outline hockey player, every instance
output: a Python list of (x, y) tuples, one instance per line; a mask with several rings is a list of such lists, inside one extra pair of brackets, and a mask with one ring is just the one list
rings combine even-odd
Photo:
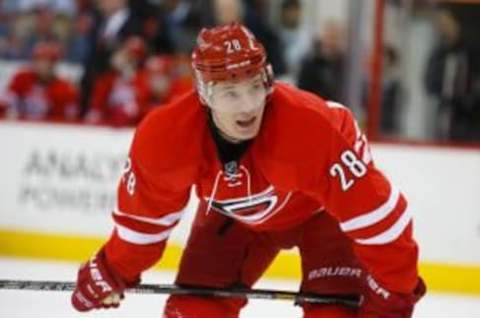
[[(192, 58), (198, 89), (171, 104), (151, 112), (138, 127), (118, 190), (118, 205), (112, 214), (116, 225), (109, 240), (94, 257), (80, 268), (76, 290), (72, 295), (73, 306), (80, 311), (118, 306), (125, 288), (138, 284), (141, 273), (161, 258), (169, 234), (180, 219), (192, 186), (196, 185), (200, 203), (182, 259), (176, 281), (178, 285), (216, 287), (253, 286), (282, 248), (299, 247), (303, 275), (300, 287), (301, 292), (342, 297), (358, 295), (362, 300), (358, 310), (339, 305), (317, 305), (301, 304), (306, 318), (328, 317), (333, 318), (411, 318), (416, 301), (425, 293), (425, 287), (417, 272), (418, 247), (412, 237), (412, 222), (407, 202), (402, 194), (374, 165), (365, 136), (358, 128), (351, 113), (343, 106), (273, 80), (263, 47), (246, 28), (237, 23), (201, 30)], [(177, 295), (169, 297), (164, 310), (164, 318), (237, 317), (247, 300)]]
[(67, 80), (60, 77), (55, 73), (55, 67), (57, 62), (60, 57), (60, 49), (57, 44), (49, 42), (38, 42), (33, 49), (32, 60), (30, 64), (20, 69), (13, 77), (5, 92), (0, 94), (0, 102), (6, 110), (6, 116), (10, 118), (45, 120), (68, 121), (77, 119), (78, 113), (78, 105), (77, 103), (78, 93), (74, 85)]

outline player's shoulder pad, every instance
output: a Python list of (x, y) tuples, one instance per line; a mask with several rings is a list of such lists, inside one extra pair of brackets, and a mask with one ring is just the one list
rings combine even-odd
[(277, 82), (274, 88), (274, 92), (271, 98), (265, 126), (265, 133), (269, 135), (268, 139), (276, 144), (288, 145), (290, 153), (305, 159), (312, 158), (317, 152), (321, 152), (323, 147), (328, 145), (327, 141), (339, 132), (342, 128), (346, 119), (351, 117), (350, 111), (346, 108), (338, 104), (326, 101), (320, 97), (313, 94), (286, 84)]
[(137, 129), (132, 144), (131, 151), (131, 156), (148, 170), (160, 173), (164, 173), (184, 169), (192, 169), (192, 165), (195, 165), (201, 155), (201, 141), (206, 129), (206, 123), (204, 111), (198, 100), (197, 94), (192, 91), (170, 104), (160, 106), (148, 114), (140, 124)]

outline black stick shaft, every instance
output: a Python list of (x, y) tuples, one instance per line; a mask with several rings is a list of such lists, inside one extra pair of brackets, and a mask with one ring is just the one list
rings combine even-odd
[[(139, 294), (168, 294), (209, 296), (220, 297), (243, 297), (251, 299), (291, 300), (290, 301), (324, 304), (340, 304), (354, 307), (358, 307), (358, 299), (351, 297), (340, 297), (303, 294), (294, 292), (263, 289), (228, 289), (212, 288), (190, 287), (183, 287), (175, 285), (161, 284), (142, 284), (134, 288), (127, 289), (125, 292)], [(46, 291), (73, 291), (75, 288), (75, 282), (55, 281), (38, 281), (16, 280), (0, 280), (0, 289), (19, 290)]]

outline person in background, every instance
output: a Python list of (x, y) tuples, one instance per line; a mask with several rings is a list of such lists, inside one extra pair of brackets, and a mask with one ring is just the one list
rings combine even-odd
[(27, 60), (31, 57), (33, 48), (36, 43), (40, 41), (54, 41), (53, 37), (37, 37), (33, 39), (35, 33), (37, 33), (36, 26), (36, 14), (33, 10), (29, 11), (13, 11), (8, 12), (8, 25), (7, 32), (5, 36), (5, 44), (2, 54), (2, 59), (15, 60), (21, 59), (22, 60)]
[(402, 91), (399, 66), (399, 60), (398, 53), (394, 47), (387, 45), (384, 49), (383, 61), (382, 92), (380, 127), (381, 133), (386, 136), (393, 136), (398, 135), (400, 128), (400, 118)]
[(342, 93), (344, 73), (344, 36), (343, 31), (339, 24), (335, 21), (330, 21), (325, 26), (321, 33), (319, 33), (315, 39), (311, 52), (305, 57), (300, 68), (300, 72), (298, 78), (298, 87), (305, 90), (312, 92), (329, 100), (342, 101)]
[(189, 54), (193, 48), (196, 33), (205, 22), (204, 20), (205, 14), (203, 14), (206, 9), (202, 0), (193, 1), (191, 0), (165, 0), (162, 7), (163, 11), (162, 16), (164, 20), (164, 36), (169, 38), (173, 49), (171, 52), (164, 50), (156, 50), (155, 53), (173, 53)]
[(167, 23), (167, 6), (165, 0), (160, 1), (156, 0), (129, 0), (129, 7), (132, 12), (140, 21), (140, 28), (141, 35), (144, 39), (148, 47), (148, 51), (157, 54), (172, 54), (176, 49), (172, 40), (172, 36), (174, 37), (177, 35), (170, 33), (169, 26)]
[(447, 9), (437, 12), (435, 21), (438, 34), (438, 40), (430, 55), (426, 68), (424, 80), (426, 92), (437, 100), (438, 108), (438, 114), (436, 132), (437, 138), (460, 140), (469, 140), (474, 132), (473, 115), (475, 111), (475, 105), (473, 96), (475, 77), (471, 67), (475, 58), (470, 49), (462, 38), (460, 26), (455, 17)]
[(141, 22), (129, 8), (127, 0), (98, 0), (96, 5), (100, 13), (96, 15), (88, 40), (90, 45), (84, 65), (84, 74), (81, 80), (81, 90), (82, 94), (81, 99), (82, 114), (88, 111), (88, 105), (91, 105), (90, 98), (92, 90), (92, 84), (96, 76), (106, 71), (109, 67), (112, 54), (122, 45), (126, 38), (135, 35), (141, 34)]
[[(379, 124), (382, 137), (398, 137), (400, 130), (400, 122), (402, 99), (404, 97), (400, 75), (398, 51), (391, 45), (385, 44), (383, 51), (383, 57), (382, 90), (381, 99), (380, 120)], [(368, 111), (370, 80), (370, 74), (372, 59), (372, 55), (365, 63), (365, 79), (363, 83), (363, 104), (365, 108), (365, 111)]]
[(72, 23), (72, 33), (69, 39), (68, 48), (68, 54), (67, 58), (69, 62), (76, 63), (85, 63), (89, 50), (90, 44), (89, 40), (89, 35), (92, 29), (94, 21), (93, 14), (87, 10), (83, 10), (79, 8), (78, 13)]
[(279, 19), (279, 35), (285, 50), (285, 60), (288, 72), (296, 79), (298, 75), (300, 65), (303, 58), (310, 49), (310, 42), (311, 42), (308, 30), (306, 30), (304, 23), (302, 23), (302, 0), (284, 0), (281, 5)]
[(176, 98), (180, 97), (185, 93), (189, 91), (193, 88), (192, 81), (181, 75), (179, 71), (177, 71), (177, 62), (173, 56), (167, 55), (156, 55), (148, 58), (145, 64), (145, 68), (147, 72), (148, 78), (149, 98), (147, 112), (160, 105), (172, 102)]
[(10, 40), (11, 34), (10, 30), (12, 22), (15, 18), (15, 14), (7, 11), (5, 7), (6, 7), (3, 0), (0, 0), (0, 59), (4, 59), (9, 57), (10, 46), (11, 38)]
[(72, 121), (77, 119), (78, 114), (77, 91), (74, 85), (67, 80), (58, 76), (55, 71), (55, 67), (60, 57), (60, 51), (59, 47), (56, 43), (44, 42), (39, 42), (34, 46), (32, 60), (30, 65), (21, 68), (13, 77), (6, 91), (0, 95), (0, 104), (2, 104), (8, 118), (65, 121)]
[(168, 55), (156, 55), (148, 58), (145, 64), (145, 68), (147, 72), (148, 77), (149, 99), (149, 109), (159, 105), (167, 103), (172, 97), (171, 93), (172, 81), (174, 66), (173, 57)]
[(146, 104), (148, 97), (148, 87), (146, 75), (142, 68), (142, 63), (146, 56), (146, 47), (144, 42), (139, 36), (134, 36), (127, 39), (123, 45), (113, 55), (111, 59), (111, 66), (109, 70), (99, 75), (94, 84), (90, 108), (85, 118), (86, 122), (92, 124), (108, 124), (119, 127), (122, 126), (131, 126), (137, 124), (145, 110)]
[(54, 42), (59, 44), (63, 48), (65, 41), (65, 39), (69, 32), (69, 27), (68, 20), (66, 24), (64, 18), (62, 22), (62, 14), (56, 11), (55, 6), (51, 3), (39, 2), (32, 4), (30, 9), (26, 11), (30, 18), (27, 23), (28, 27), (28, 31), (25, 36), (24, 42), (22, 46), (22, 50), (20, 58), (27, 58), (31, 56), (33, 49), (38, 42)]

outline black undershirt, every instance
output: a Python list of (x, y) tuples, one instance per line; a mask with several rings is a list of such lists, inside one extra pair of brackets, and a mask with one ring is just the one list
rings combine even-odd
[[(223, 170), (227, 175), (236, 175), (238, 168), (238, 162), (242, 156), (246, 151), (251, 143), (252, 139), (237, 143), (233, 143), (227, 140), (221, 135), (219, 130), (214, 124), (211, 112), (208, 110), (208, 124), (217, 150), (217, 154), (222, 164)], [(234, 224), (234, 219), (228, 216), (217, 231), (217, 235), (224, 236), (229, 231)]]
[(214, 124), (211, 112), (209, 110), (208, 115), (208, 122), (211, 133), (217, 149), (217, 153), (222, 164), (223, 168), (226, 173), (235, 173), (238, 166), (238, 162), (242, 156), (246, 151), (251, 143), (252, 139), (236, 143), (234, 143), (227, 140), (221, 135), (218, 128)]

